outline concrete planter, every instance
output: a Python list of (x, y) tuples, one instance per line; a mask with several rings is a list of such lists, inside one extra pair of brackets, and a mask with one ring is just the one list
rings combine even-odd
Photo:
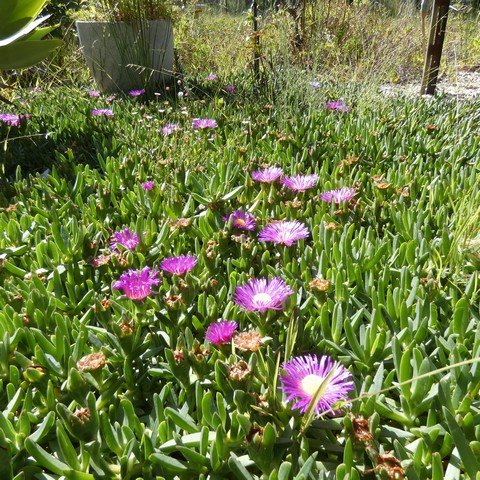
[(174, 58), (173, 43), (173, 28), (170, 20), (157, 20), (146, 22), (141, 22), (133, 24), (122, 22), (93, 22), (77, 21), (76, 25), (82, 50), (89, 68), (99, 89), (108, 93), (148, 87), (158, 87), (171, 81)]

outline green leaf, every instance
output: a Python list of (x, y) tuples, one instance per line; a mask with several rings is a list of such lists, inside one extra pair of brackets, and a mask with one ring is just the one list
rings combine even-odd
[(454, 440), (455, 445), (458, 451), (466, 472), (471, 479), (475, 479), (476, 475), (480, 470), (480, 464), (471, 449), (465, 435), (452, 414), (446, 407), (442, 407), (443, 413), (447, 422), (448, 428)]
[(153, 453), (149, 458), (150, 461), (161, 466), (161, 467), (166, 469), (169, 473), (179, 474), (187, 472), (188, 468), (184, 464), (177, 460), (161, 453)]
[(29, 454), (42, 466), (46, 468), (52, 472), (58, 475), (65, 475), (65, 473), (71, 470), (69, 466), (62, 462), (42, 448), (29, 438), (25, 439), (25, 447)]
[(231, 451), (229, 461), (228, 459), (228, 464), (234, 476), (239, 480), (254, 480), (254, 478), (248, 471), (245, 466), (241, 463), (236, 455)]

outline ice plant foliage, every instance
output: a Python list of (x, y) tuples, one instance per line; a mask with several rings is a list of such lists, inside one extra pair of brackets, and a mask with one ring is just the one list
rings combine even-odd
[(127, 297), (133, 300), (142, 300), (151, 294), (151, 289), (153, 285), (157, 285), (161, 282), (158, 278), (158, 272), (150, 269), (149, 267), (146, 267), (141, 270), (129, 270), (121, 275), (119, 280), (113, 285), (113, 289), (122, 290)]
[(348, 202), (355, 196), (356, 192), (355, 188), (343, 187), (345, 188), (336, 189), (324, 192), (320, 196), (321, 200), (328, 202), (332, 202), (337, 204), (343, 202)]
[(238, 327), (238, 325), (235, 321), (229, 320), (231, 321), (220, 321), (212, 323), (208, 327), (205, 336), (205, 338), (208, 342), (218, 346), (222, 344), (229, 343)]
[(285, 177), (280, 181), (285, 187), (293, 191), (302, 192), (312, 188), (317, 184), (318, 180), (318, 176), (315, 174), (310, 174), (308, 175), (298, 175), (290, 177)]
[(244, 286), (237, 286), (233, 299), (236, 304), (248, 311), (264, 312), (270, 309), (275, 310), (281, 310), (285, 301), (293, 292), (291, 288), (286, 284), (284, 280), (278, 277), (274, 277), (270, 279), (262, 278), (249, 280)]
[(0, 122), (5, 124), (9, 126), (19, 127), (23, 121), (29, 117), (29, 115), (20, 115), (9, 113), (2, 113), (4, 114), (0, 114)]
[(172, 274), (179, 275), (183, 275), (189, 272), (194, 268), (197, 263), (197, 259), (195, 256), (187, 255), (181, 255), (179, 256), (170, 257), (165, 259), (160, 263), (160, 267), (162, 270)]
[(252, 176), (253, 180), (263, 183), (272, 183), (276, 181), (280, 178), (283, 173), (282, 169), (278, 167), (270, 167), (265, 169), (252, 172)]
[(110, 109), (104, 108), (106, 109), (92, 109), (90, 112), (92, 116), (104, 116), (108, 117), (113, 116), (113, 111)]
[(237, 210), (223, 217), (223, 221), (227, 222), (231, 221), (233, 227), (242, 230), (250, 231), (254, 231), (256, 227), (256, 219), (254, 215), (250, 213), (241, 210)]
[(206, 118), (194, 118), (192, 121), (192, 128), (197, 130), (200, 129), (214, 129), (218, 127), (217, 123), (214, 119)]
[(311, 401), (320, 392), (314, 411), (317, 415), (324, 412), (331, 411), (334, 404), (347, 398), (348, 393), (354, 389), (354, 385), (350, 372), (342, 365), (326, 355), (319, 357), (315, 355), (303, 355), (287, 361), (282, 368), (286, 374), (280, 376), (281, 387), (286, 397), (286, 402), (293, 402), (292, 409), (305, 413), (308, 409)]
[(119, 245), (123, 246), (126, 249), (133, 251), (139, 243), (139, 237), (135, 232), (131, 232), (130, 228), (126, 228), (122, 230), (113, 234), (111, 243), (111, 247), (113, 250), (117, 250)]
[(259, 241), (264, 242), (272, 242), (278, 244), (282, 244), (287, 246), (291, 246), (301, 239), (309, 237), (309, 229), (302, 223), (295, 220), (293, 221), (283, 221), (273, 222), (263, 228), (259, 235)]

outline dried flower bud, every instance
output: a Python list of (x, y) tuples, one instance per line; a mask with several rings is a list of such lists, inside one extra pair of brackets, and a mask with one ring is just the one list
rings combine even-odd
[(328, 290), (331, 284), (329, 280), (318, 278), (314, 278), (309, 284), (309, 288), (313, 290), (317, 290), (321, 292), (324, 292)]
[(180, 218), (175, 221), (173, 221), (169, 222), (170, 230), (180, 229), (188, 227), (191, 223), (191, 219), (189, 218)]
[(250, 351), (257, 351), (260, 347), (262, 343), (262, 337), (258, 331), (254, 330), (251, 330), (246, 332), (241, 332), (237, 334), (233, 337), (234, 345), (241, 350), (245, 351), (249, 350)]
[(165, 299), (165, 303), (168, 309), (169, 308), (174, 308), (185, 303), (181, 295), (172, 294)]
[(89, 409), (81, 407), (75, 410), (74, 414), (82, 424), (83, 424), (89, 421), (91, 416), (91, 413)]
[(373, 439), (372, 435), (369, 428), (368, 421), (364, 417), (361, 416), (352, 418), (353, 432), (354, 440), (359, 443), (370, 444)]
[(13, 212), (17, 210), (18, 204), (10, 204), (5, 208), (5, 212), (9, 213)]
[(251, 370), (246, 362), (242, 360), (230, 366), (229, 371), (229, 377), (231, 380), (240, 381), (244, 380), (245, 378), (251, 374)]
[(111, 258), (111, 256), (109, 255), (100, 255), (100, 256), (93, 258), (89, 261), (90, 265), (91, 265), (96, 268), (108, 264)]
[(93, 371), (98, 370), (104, 367), (106, 363), (106, 356), (101, 352), (96, 353), (92, 353), (85, 356), (80, 359), (77, 363), (77, 368), (81, 371)]
[(184, 354), (182, 350), (178, 349), (176, 349), (173, 353), (174, 360), (176, 364), (177, 364), (181, 363), (184, 359)]
[(101, 302), (100, 302), (102, 310), (104, 311), (108, 310), (111, 306), (112, 305), (112, 301), (110, 299), (104, 298), (106, 299), (101, 300)]
[(127, 267), (130, 265), (128, 260), (123, 253), (118, 253), (114, 256), (116, 256), (117, 260), (119, 266), (123, 267)]
[(336, 230), (340, 228), (340, 226), (338, 223), (334, 222), (324, 222), (324, 226), (326, 230)]
[(122, 321), (122, 322), (119, 326), (120, 329), (122, 333), (122, 336), (125, 337), (133, 335), (135, 331), (135, 324), (133, 320), (129, 319), (129, 320), (126, 319)]
[(218, 285), (218, 280), (212, 278), (210, 281), (210, 286), (214, 288), (215, 287)]

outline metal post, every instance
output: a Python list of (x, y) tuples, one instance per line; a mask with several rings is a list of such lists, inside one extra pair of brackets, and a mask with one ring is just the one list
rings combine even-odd
[(447, 20), (450, 3), (450, 0), (435, 0), (432, 13), (429, 39), (425, 57), (425, 61), (420, 94), (434, 94), (436, 87), (446, 29)]

